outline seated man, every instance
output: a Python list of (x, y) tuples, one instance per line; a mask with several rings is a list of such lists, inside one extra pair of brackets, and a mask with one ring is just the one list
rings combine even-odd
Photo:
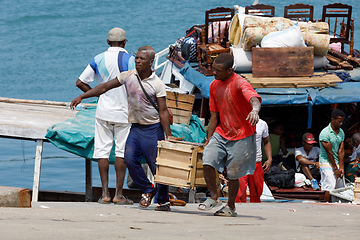
[(320, 181), (320, 168), (319, 164), (318, 159), (320, 152), (320, 148), (312, 146), (316, 143), (313, 133), (305, 133), (302, 138), (303, 147), (295, 149), (295, 155), (297, 162), (297, 171), (306, 175), (307, 178), (310, 179), (313, 190), (318, 190), (319, 188), (318, 181)]

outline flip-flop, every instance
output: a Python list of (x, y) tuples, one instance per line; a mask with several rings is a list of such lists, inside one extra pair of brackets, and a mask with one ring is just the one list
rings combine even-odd
[(219, 210), (214, 213), (214, 216), (218, 216), (231, 217), (236, 217), (237, 215), (236, 211), (231, 210), (228, 206), (225, 206), (223, 207)]
[(102, 195), (97, 202), (101, 204), (110, 204), (110, 200), (108, 201), (104, 201)]
[(125, 200), (126, 201), (114, 201), (114, 200), (113, 198), (113, 203), (116, 205), (133, 205), (134, 203), (133, 201), (125, 197), (124, 196)]
[[(205, 202), (199, 204), (198, 209), (201, 210), (205, 211), (210, 210), (215, 207), (218, 207), (222, 205), (222, 202), (221, 201), (217, 202), (214, 200), (210, 198), (207, 198)], [(205, 208), (201, 208), (201, 206), (205, 206)]]

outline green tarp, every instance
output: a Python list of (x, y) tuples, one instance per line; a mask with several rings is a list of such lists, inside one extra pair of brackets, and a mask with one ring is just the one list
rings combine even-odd
[[(54, 125), (47, 129), (46, 139), (47, 139), (58, 148), (88, 159), (97, 160), (92, 158), (94, 149), (94, 135), (95, 117), (96, 107), (90, 107), (86, 109), (79, 111), (74, 118), (65, 121)], [(196, 115), (191, 115), (190, 125), (182, 124), (178, 124), (174, 123), (171, 127), (172, 135), (176, 137), (184, 137), (184, 141), (202, 143), (206, 137), (206, 133), (199, 119)], [(115, 155), (113, 150), (108, 161), (113, 164), (115, 161)]]

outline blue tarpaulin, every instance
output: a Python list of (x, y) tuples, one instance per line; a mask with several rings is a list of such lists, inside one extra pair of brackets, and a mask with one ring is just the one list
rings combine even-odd
[[(360, 102), (360, 82), (345, 82), (343, 83), (338, 83), (338, 86), (321, 88), (261, 88), (255, 89), (262, 98), (262, 105), (300, 105), (304, 104), (308, 105), (308, 127), (311, 128), (312, 118), (312, 109), (313, 105), (331, 104), (338, 103), (343, 103)], [(205, 76), (191, 67), (187, 62), (180, 71), (183, 76), (201, 90), (201, 95), (206, 98), (209, 98), (209, 87), (214, 78), (213, 76), (209, 77)], [(359, 71), (354, 70), (353, 74), (350, 73), (352, 80), (357, 81), (359, 80)]]

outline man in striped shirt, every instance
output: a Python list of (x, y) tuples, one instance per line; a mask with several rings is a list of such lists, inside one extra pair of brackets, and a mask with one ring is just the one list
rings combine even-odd
[[(124, 86), (113, 89), (99, 96), (96, 112), (94, 147), (94, 153), (93, 158), (98, 159), (98, 165), (102, 186), (102, 196), (98, 202), (101, 203), (110, 203), (111, 198), (109, 194), (108, 185), (108, 179), (109, 163), (108, 159), (114, 142), (115, 142), (115, 152), (116, 190), (115, 195), (112, 201), (116, 204), (133, 204), (133, 202), (122, 195), (122, 188), (126, 171), (126, 166), (124, 162), (124, 153), (125, 143), (130, 130), (130, 125), (128, 122), (128, 106), (126, 90)], [(128, 54), (124, 48), (127, 41), (125, 31), (120, 28), (114, 28), (109, 31), (107, 42), (110, 47), (106, 51), (95, 56), (80, 76), (75, 85), (84, 92), (88, 92), (91, 88), (89, 84), (96, 79), (98, 79), (99, 84), (107, 82), (116, 77), (119, 73), (130, 70), (135, 69), (134, 55)]]
[(319, 137), (320, 145), (320, 149), (321, 149), (319, 158), (321, 178), (321, 189), (324, 191), (330, 191), (339, 188), (344, 187), (344, 142), (345, 135), (343, 130), (341, 129), (345, 116), (344, 112), (338, 109), (334, 109), (331, 114), (331, 121), (329, 125), (322, 130)]

